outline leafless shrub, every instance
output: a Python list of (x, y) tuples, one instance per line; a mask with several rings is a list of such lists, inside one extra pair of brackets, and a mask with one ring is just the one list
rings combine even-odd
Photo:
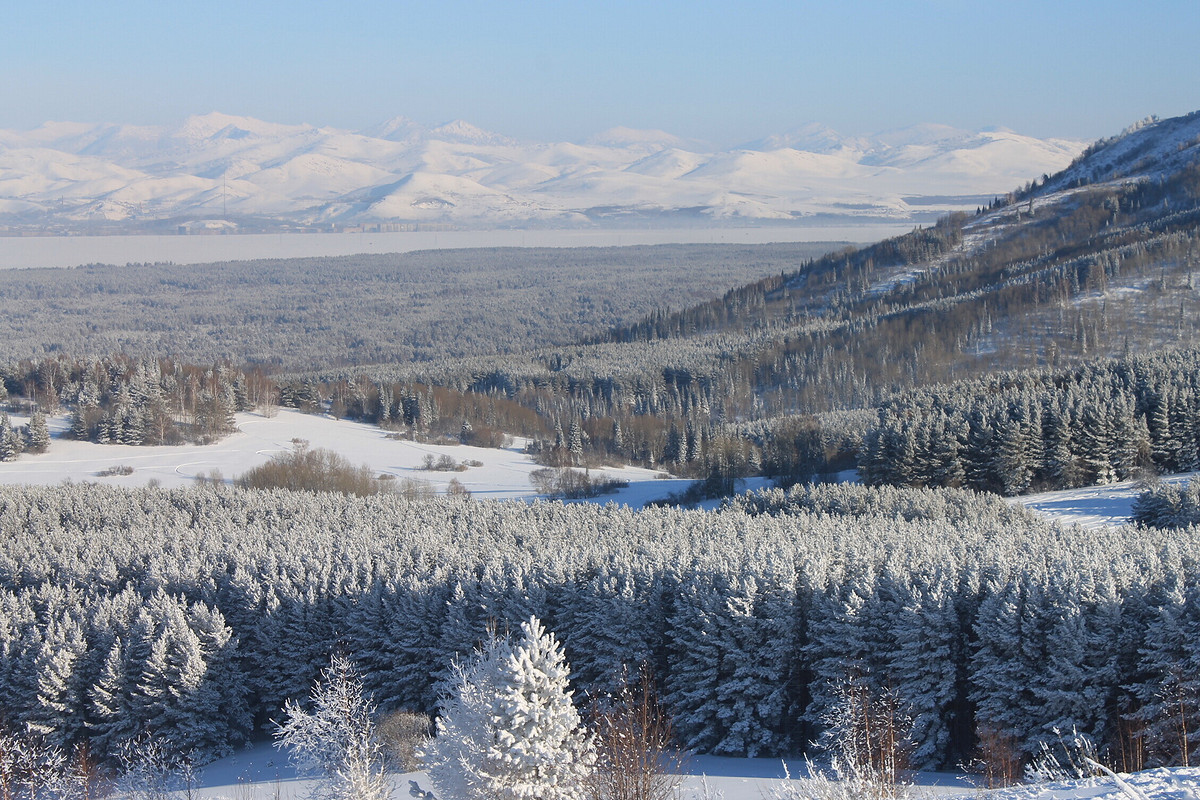
[(983, 775), (986, 788), (1001, 788), (1019, 783), (1022, 777), (1021, 757), (1015, 738), (1011, 735), (988, 726), (980, 726), (977, 732), (977, 745), (974, 759), (966, 766), (971, 772)]
[(182, 796), (185, 800), (192, 797), (199, 781), (200, 775), (193, 759), (187, 754), (169, 752), (157, 741), (146, 735), (124, 741), (118, 749), (117, 758), (122, 771), (117, 781), (119, 795), (134, 800), (165, 800)]
[(412, 772), (421, 769), (421, 762), (416, 753), (418, 748), (432, 733), (431, 719), (426, 714), (402, 710), (397, 710), (384, 715), (378, 722), (376, 734), (384, 746), (389, 764), (403, 772)]
[(401, 496), (410, 500), (423, 500), (435, 498), (436, 494), (433, 488), (428, 482), (415, 479), (405, 478), (395, 482), (395, 487), (394, 491)]
[(597, 763), (590, 779), (590, 789), (593, 800), (673, 800), (678, 797), (685, 772), (686, 754), (677, 747), (672, 721), (659, 703), (652, 678), (647, 670), (643, 667), (635, 684), (626, 686), (616, 697), (600, 701), (594, 706), (591, 723), (597, 752)]
[(2, 730), (0, 734), (0, 798), (14, 798), (54, 796), (63, 789), (66, 758), (60, 750), (47, 745), (38, 738)]
[(421, 469), (427, 471), (464, 471), (468, 468), (465, 464), (461, 464), (452, 457), (446, 454), (441, 455), (435, 459), (434, 454), (426, 454), (422, 463)]
[(848, 784), (856, 797), (893, 798), (903, 795), (906, 789), (904, 778), (911, 749), (910, 734), (912, 723), (900, 698), (890, 690), (877, 692), (861, 679), (849, 679), (835, 687), (835, 701), (824, 718), (826, 730), (822, 740), (823, 747), (830, 753), (833, 770), (838, 779)]
[(545, 467), (530, 473), (530, 481), (538, 493), (565, 499), (582, 499), (594, 497), (609, 493), (628, 486), (628, 481), (610, 478), (602, 473), (594, 475), (576, 469)]
[(310, 449), (305, 442), (300, 442), (291, 453), (284, 454), (246, 472), (235, 481), (238, 486), (244, 488), (279, 488), (297, 491), (332, 491), (350, 495), (366, 496), (378, 493), (387, 485), (376, 478), (372, 469), (365, 465), (355, 467), (344, 457), (330, 450), (320, 448)]
[(1040, 745), (1040, 750), (1032, 759), (1026, 770), (1026, 778), (1031, 782), (1041, 783), (1082, 780), (1102, 774), (1098, 764), (1098, 757), (1095, 745), (1091, 738), (1074, 730), (1069, 737), (1065, 737), (1058, 729), (1053, 729), (1058, 741), (1056, 746), (1043, 740)]

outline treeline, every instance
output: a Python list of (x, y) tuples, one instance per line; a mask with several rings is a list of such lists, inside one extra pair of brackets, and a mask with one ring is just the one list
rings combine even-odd
[(1096, 361), (1069, 372), (1018, 373), (906, 393), (881, 406), (877, 421), (865, 435), (859, 471), (865, 483), (911, 486), (962, 486), (1010, 495), (1107, 483), (1149, 473), (1190, 471), (1200, 466), (1200, 350), (1184, 350), (1112, 361)]
[(613, 691), (625, 669), (649, 663), (685, 746), (729, 756), (800, 753), (819, 736), (822, 718), (845, 681), (873, 696), (891, 693), (913, 719), (913, 766), (950, 767), (973, 755), (1020, 762), (1072, 727), (1093, 738), (1121, 769), (1180, 761), (1189, 742), (1177, 733), (1199, 727), (1200, 539), (1197, 532), (1068, 531), (1036, 520), (997, 498), (961, 492), (828, 487), (776, 491), (713, 513), (552, 504), (534, 505), (198, 488), (170, 491), (69, 487), (0, 489), (0, 697), (10, 723), (37, 732), (57, 747), (89, 739), (99, 754), (139, 730), (182, 752), (213, 758), (241, 744), (290, 697), (304, 697), (334, 650), (354, 657), (376, 699), (386, 708), (432, 711), (437, 681), (495, 625), (503, 629), (536, 614), (564, 641), (582, 700)]
[[(259, 372), (246, 373), (222, 362), (206, 366), (181, 363), (167, 359), (135, 358), (120, 354), (92, 360), (62, 355), (36, 360), (26, 359), (14, 365), (0, 366), (0, 379), (11, 402), (31, 409), (44, 424), (44, 414), (66, 408), (71, 411), (70, 437), (81, 440), (132, 445), (155, 445), (213, 441), (234, 431), (233, 413), (276, 402), (274, 385)], [(41, 451), (49, 439), (39, 441)]]

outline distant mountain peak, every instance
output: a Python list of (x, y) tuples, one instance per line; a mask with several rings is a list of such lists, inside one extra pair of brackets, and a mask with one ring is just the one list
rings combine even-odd
[(771, 135), (741, 145), (741, 149), (765, 151), (784, 149), (792, 149), (818, 153), (831, 153), (848, 146), (860, 144), (855, 140), (848, 139), (829, 126), (813, 122), (784, 133)]
[(431, 138), (456, 143), (478, 145), (515, 145), (516, 141), (503, 135), (488, 131), (463, 120), (457, 119), (432, 129), (429, 133)]
[(267, 122), (251, 117), (230, 115), (215, 111), (202, 115), (194, 115), (187, 118), (178, 128), (170, 132), (173, 136), (187, 140), (224, 139), (244, 139), (254, 136), (268, 138), (278, 138), (317, 130), (311, 124), (291, 125)]
[(359, 132), (360, 134), (368, 137), (400, 142), (408, 141), (419, 138), (425, 134), (426, 130), (422, 125), (404, 116), (395, 116), (383, 122)]
[(622, 126), (614, 127), (588, 138), (586, 143), (590, 145), (623, 147), (633, 145), (652, 145), (664, 147), (674, 147), (683, 144), (683, 140), (679, 137), (664, 131), (655, 129), (636, 129)]

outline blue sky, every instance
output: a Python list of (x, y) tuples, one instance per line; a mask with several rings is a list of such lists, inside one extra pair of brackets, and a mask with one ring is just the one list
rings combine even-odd
[(400, 114), (429, 125), (460, 118), (504, 134), (530, 140), (578, 140), (611, 127), (656, 128), (726, 146), (818, 121), (855, 136), (928, 121), (968, 128), (1003, 126), (1033, 135), (1096, 139), (1152, 113), (1168, 117), (1200, 108), (1200, 1), (1127, 2), (1058, 0), (894, 0), (890, 2), (535, 2), (254, 2), (58, 2), (11, 3), (0, 30), (0, 128), (31, 128), (49, 119), (159, 124), (214, 110), (275, 121), (360, 129)]

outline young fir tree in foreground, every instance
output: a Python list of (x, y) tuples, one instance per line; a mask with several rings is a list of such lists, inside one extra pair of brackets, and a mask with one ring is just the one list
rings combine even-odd
[(596, 760), (594, 747), (573, 704), (568, 686), (569, 669), (560, 644), (533, 616), (522, 625), (519, 641), (493, 638), (468, 662), (456, 665), (454, 684), (442, 700), (436, 738), (430, 740), (423, 754), (429, 776), (441, 800), (581, 800), (586, 794), (586, 781)]

